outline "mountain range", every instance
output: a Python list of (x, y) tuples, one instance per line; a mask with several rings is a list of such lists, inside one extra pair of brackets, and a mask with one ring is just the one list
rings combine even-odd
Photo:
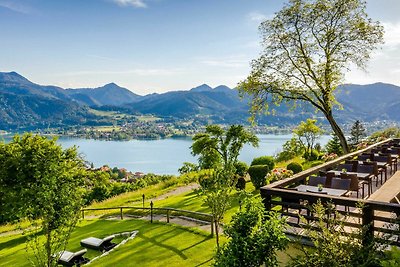
[[(249, 115), (248, 98), (240, 99), (238, 91), (223, 85), (213, 88), (205, 84), (188, 90), (175, 91), (159, 94), (155, 93), (143, 96), (134, 93), (127, 89), (112, 83), (96, 88), (63, 89), (62, 87), (37, 85), (16, 72), (0, 73), (0, 128), (5, 130), (28, 129), (68, 125), (92, 125), (98, 123), (99, 119), (90, 109), (106, 109), (119, 110), (134, 114), (151, 114), (162, 117), (186, 118), (205, 117), (216, 123), (245, 123)], [(336, 98), (343, 106), (342, 110), (334, 110), (340, 123), (352, 122), (356, 119), (367, 121), (385, 120), (400, 121), (400, 87), (390, 84), (377, 83), (368, 85), (344, 84), (336, 92)], [(285, 105), (274, 108), (276, 112), (274, 116), (259, 116), (257, 121), (271, 125), (281, 125), (296, 124), (300, 121), (311, 116), (322, 117), (311, 107), (306, 106), (293, 112)]]

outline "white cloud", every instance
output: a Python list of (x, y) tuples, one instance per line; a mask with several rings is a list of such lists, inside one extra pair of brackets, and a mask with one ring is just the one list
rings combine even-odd
[(261, 13), (256, 11), (257, 12), (252, 12), (248, 14), (247, 13), (247, 18), (252, 22), (260, 23), (269, 18), (269, 17), (264, 14)]
[(32, 9), (29, 7), (21, 4), (16, 1), (14, 1), (0, 0), (0, 7), (1, 7), (20, 13), (27, 14), (31, 13)]
[(121, 6), (132, 6), (138, 8), (146, 8), (147, 6), (147, 4), (143, 1), (145, 0), (111, 0)]
[(385, 40), (385, 48), (391, 48), (396, 47), (400, 45), (400, 22), (394, 23), (383, 22), (382, 25), (384, 26), (385, 32), (384, 38)]
[(250, 60), (247, 58), (242, 57), (244, 56), (231, 56), (233, 57), (221, 58), (209, 58), (201, 59), (200, 58), (199, 63), (209, 66), (217, 67), (238, 68), (242, 68), (248, 66)]
[(142, 68), (135, 68), (137, 69), (119, 70), (85, 70), (81, 71), (71, 72), (60, 74), (60, 76), (75, 76), (98, 75), (124, 75), (149, 76), (167, 76), (181, 74), (184, 72), (183, 69), (172, 68), (170, 69), (161, 69), (153, 68), (155, 69), (148, 68), (150, 69)]

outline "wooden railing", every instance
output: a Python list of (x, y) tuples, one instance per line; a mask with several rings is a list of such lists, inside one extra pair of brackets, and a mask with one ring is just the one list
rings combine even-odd
[(85, 212), (91, 211), (114, 210), (119, 211), (118, 215), (121, 220), (125, 219), (124, 218), (124, 211), (129, 210), (131, 214), (133, 210), (134, 211), (144, 211), (151, 214), (149, 214), (151, 223), (153, 222), (154, 216), (156, 214), (161, 214), (166, 216), (167, 223), (169, 223), (171, 217), (184, 215), (192, 219), (206, 222), (210, 223), (211, 235), (214, 235), (214, 229), (213, 225), (214, 225), (213, 217), (211, 214), (199, 212), (185, 210), (166, 207), (160, 208), (154, 207), (152, 205), (149, 207), (121, 206), (114, 207), (96, 208), (85, 208), (81, 209), (81, 213), (83, 220), (85, 217)]
[(387, 143), (394, 139), (389, 139), (370, 146), (366, 148), (343, 156), (331, 161), (304, 171), (284, 180), (278, 181), (261, 188), (260, 191), (266, 210), (274, 210), (279, 212), (288, 217), (288, 225), (299, 231), (291, 231), (291, 233), (299, 233), (303, 229), (310, 226), (310, 224), (305, 225), (298, 217), (304, 217), (307, 222), (319, 220), (312, 213), (312, 204), (320, 201), (323, 205), (331, 203), (328, 205), (336, 207), (336, 213), (343, 214), (341, 223), (349, 230), (355, 230), (363, 228), (366, 237), (374, 236), (382, 241), (386, 240), (385, 236), (390, 236), (390, 241), (395, 245), (400, 246), (400, 232), (399, 227), (400, 205), (398, 204), (345, 197), (337, 197), (329, 195), (307, 192), (301, 192), (287, 188), (300, 183), (304, 183), (306, 178), (323, 170), (325, 170), (339, 164), (347, 159), (351, 159), (360, 154)]

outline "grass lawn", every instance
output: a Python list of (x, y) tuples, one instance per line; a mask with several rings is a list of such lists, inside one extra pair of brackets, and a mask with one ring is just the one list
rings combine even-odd
[[(80, 249), (79, 240), (92, 236), (101, 238), (111, 234), (120, 232), (138, 230), (139, 232), (135, 238), (124, 245), (118, 248), (109, 255), (94, 262), (90, 266), (198, 266), (209, 266), (212, 261), (215, 245), (215, 240), (208, 235), (210, 234), (201, 231), (183, 227), (161, 223), (151, 223), (147, 221), (135, 220), (114, 221), (104, 220), (86, 220), (81, 222), (73, 233), (67, 249), (71, 251), (76, 251)], [(20, 234), (0, 237), (0, 252), (1, 266), (30, 266), (26, 255), (25, 246), (26, 237)], [(85, 256), (92, 258), (100, 253), (89, 249)]]

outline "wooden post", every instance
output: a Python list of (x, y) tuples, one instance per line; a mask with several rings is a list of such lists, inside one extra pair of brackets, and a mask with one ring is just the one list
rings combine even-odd
[(151, 201), (150, 204), (151, 218), (151, 223), (153, 223), (153, 201)]
[(120, 219), (123, 220), (123, 209), (121, 206), (120, 211)]
[(143, 193), (142, 195), (143, 209), (145, 206), (145, 196)]
[(213, 238), (214, 234), (214, 220), (212, 216), (211, 221), (211, 235)]
[(367, 204), (362, 209), (362, 220), (363, 232), (362, 241), (363, 245), (367, 245), (368, 243), (372, 241), (374, 234), (374, 228), (373, 230), (374, 224), (374, 212), (372, 208)]
[(261, 188), (260, 191), (262, 199), (262, 201), (264, 205), (266, 211), (270, 211), (272, 207), (272, 206), (271, 202), (272, 198), (270, 194), (267, 189), (263, 188)]
[(167, 223), (169, 223), (170, 222), (169, 209), (167, 209)]
[(84, 210), (83, 209), (81, 210), (82, 214), (82, 219), (86, 218), (84, 216)]

